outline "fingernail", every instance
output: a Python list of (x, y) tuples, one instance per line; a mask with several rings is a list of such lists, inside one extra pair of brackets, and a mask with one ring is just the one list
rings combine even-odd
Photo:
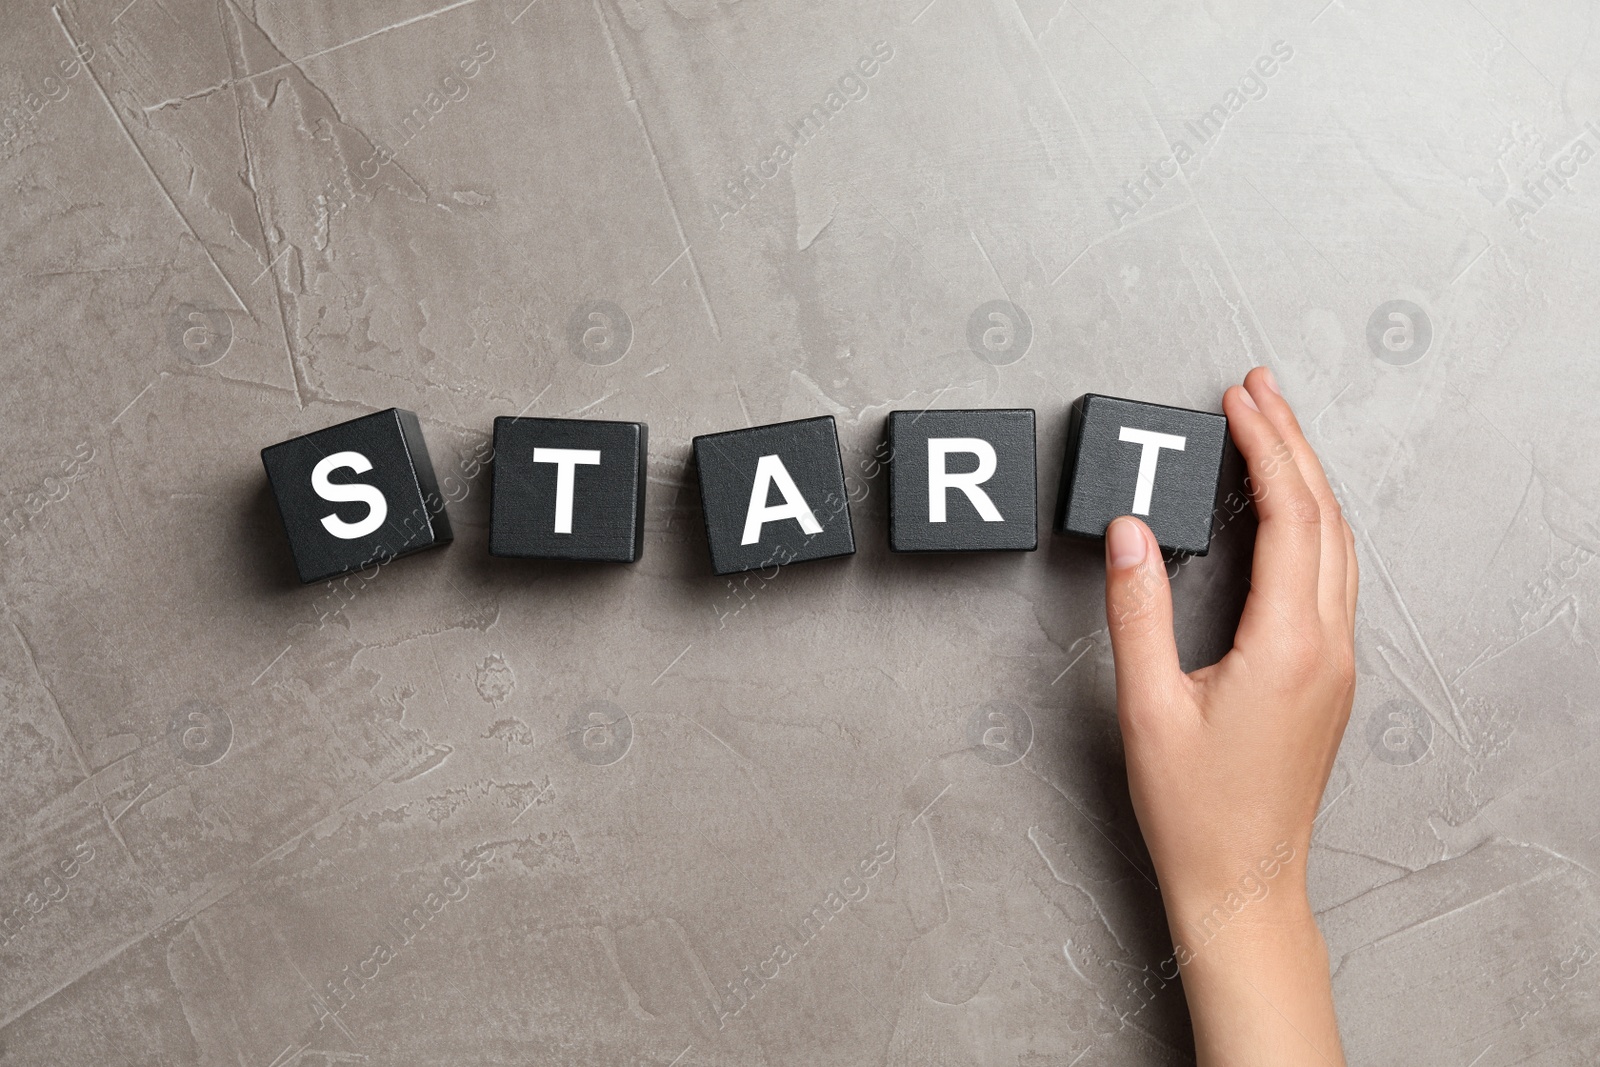
[(1282, 396), (1281, 391), (1273, 371), (1269, 368), (1264, 368), (1263, 380), (1266, 386), (1276, 395)]
[(1144, 560), (1146, 552), (1146, 540), (1134, 521), (1126, 518), (1118, 518), (1111, 523), (1107, 530), (1108, 562), (1112, 568), (1130, 568), (1138, 565)]
[(1260, 409), (1247, 388), (1241, 388), (1242, 401), (1252, 410), (1259, 411)]

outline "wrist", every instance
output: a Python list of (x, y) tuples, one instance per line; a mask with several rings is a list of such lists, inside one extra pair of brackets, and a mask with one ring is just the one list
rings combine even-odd
[(1311, 939), (1320, 940), (1320, 932), (1303, 885), (1275, 885), (1272, 892), (1257, 900), (1212, 897), (1208, 904), (1191, 897), (1172, 901), (1167, 906), (1169, 927), (1180, 966), (1187, 968), (1189, 960), (1203, 956), (1270, 951), (1288, 944), (1304, 944)]
[(1276, 904), (1244, 911), (1205, 940), (1190, 940), (1175, 951), (1195, 1029), (1198, 1063), (1203, 1067), (1234, 1064), (1245, 1049), (1269, 1058), (1250, 1062), (1270, 1062), (1283, 1067), (1341, 1067), (1344, 1063), (1333, 1005), (1327, 948), (1304, 893), (1295, 900), (1286, 892)]
[(1228, 879), (1215, 874), (1201, 877), (1163, 877), (1160, 885), (1174, 943), (1193, 952), (1226, 936), (1228, 943), (1241, 943), (1282, 934), (1294, 936), (1317, 930), (1307, 891), (1303, 850), (1281, 842), (1262, 860), (1252, 865), (1237, 865), (1240, 872)]

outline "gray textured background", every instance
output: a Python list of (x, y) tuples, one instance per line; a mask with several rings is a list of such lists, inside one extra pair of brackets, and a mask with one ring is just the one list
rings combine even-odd
[[(1144, 1004), (1131, 985), (1171, 950), (1122, 780), (1095, 549), (1051, 538), (1027, 556), (892, 559), (874, 447), (894, 407), (1029, 406), (1039, 410), (1041, 512), (1052, 509), (1067, 403), (1086, 390), (1210, 409), (1251, 364), (1275, 366), (1346, 502), (1364, 565), (1357, 704), (1310, 859), (1352, 1063), (1590, 1065), (1599, 1057), (1595, 645), (1582, 615), (1597, 593), (1595, 300), (1600, 96), (1593, 5), (1551, 0), (1116, 3), (1111, 0), (457, 0), (6, 0), (0, 13), (4, 571), (0, 693), (0, 1064), (1163, 1065), (1189, 1058), (1180, 989)], [(264, 445), (394, 404), (419, 412), (459, 531), (456, 544), (334, 587), (297, 587), (256, 451)], [(487, 558), (485, 450), (492, 417), (516, 412), (646, 420), (652, 447), (645, 560), (633, 567), (540, 565)], [(829, 412), (840, 421), (860, 554), (731, 583), (711, 578), (687, 456), (693, 434)], [(1251, 536), (1242, 519), (1178, 577), (1182, 641), (1192, 660), (1225, 646)], [(761, 966), (815, 906), (831, 918), (736, 1015), (728, 984)], [(880, 845), (894, 856), (836, 916), (826, 895)], [(770, 165), (784, 124), (832, 102), (825, 127)], [(893, 54), (874, 76), (827, 96), (880, 40)], [(442, 864), (493, 854), (441, 904)], [(432, 918), (402, 944), (394, 924), (420, 904)], [(1203, 141), (1188, 127), (1215, 105), (1221, 130)]]

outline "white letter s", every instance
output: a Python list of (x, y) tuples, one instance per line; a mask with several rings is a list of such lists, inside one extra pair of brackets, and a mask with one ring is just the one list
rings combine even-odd
[(363, 484), (336, 484), (329, 481), (328, 476), (332, 471), (347, 468), (359, 474), (372, 470), (372, 464), (363, 454), (353, 451), (343, 451), (324, 457), (313, 469), (311, 477), (312, 487), (319, 497), (330, 502), (363, 502), (369, 507), (369, 514), (359, 522), (349, 523), (334, 515), (325, 516), (320, 520), (330, 534), (341, 539), (352, 540), (367, 536), (381, 527), (387, 516), (387, 503), (383, 493), (374, 486)]

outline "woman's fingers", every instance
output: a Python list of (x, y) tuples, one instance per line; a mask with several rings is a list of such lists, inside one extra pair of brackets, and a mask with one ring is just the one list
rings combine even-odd
[(1251, 590), (1238, 631), (1241, 643), (1259, 639), (1281, 647), (1280, 635), (1285, 628), (1307, 639), (1320, 633), (1318, 593), (1321, 567), (1321, 508), (1295, 461), (1291, 448), (1248, 390), (1237, 386), (1228, 389), (1223, 401), (1231, 435), (1247, 464), (1249, 489), (1260, 520), (1252, 563)]
[(1339, 505), (1317, 456), (1307, 440), (1291, 408), (1282, 396), (1271, 369), (1258, 366), (1245, 377), (1245, 388), (1289, 448), (1302, 478), (1317, 501), (1321, 523), (1319, 582), (1319, 608), (1326, 620), (1342, 622), (1346, 617), (1346, 556), (1343, 519)]

